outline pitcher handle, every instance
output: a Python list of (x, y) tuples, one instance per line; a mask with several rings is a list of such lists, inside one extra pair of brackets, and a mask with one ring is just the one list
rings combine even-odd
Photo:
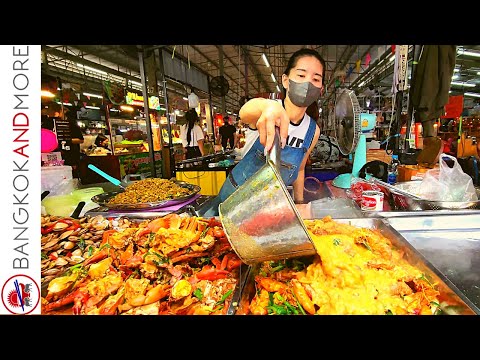
[(268, 153), (266, 157), (266, 162), (270, 161), (274, 164), (278, 171), (279, 170), (280, 170), (281, 155), (280, 153), (281, 149), (280, 144), (280, 140), (279, 127), (275, 126), (275, 132), (274, 141), (272, 147)]

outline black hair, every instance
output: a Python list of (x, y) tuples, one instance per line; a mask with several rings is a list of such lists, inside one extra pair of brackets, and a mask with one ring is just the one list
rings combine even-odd
[(186, 119), (188, 123), (187, 132), (187, 145), (190, 143), (191, 139), (191, 131), (193, 128), (195, 124), (195, 122), (197, 122), (199, 118), (197, 113), (195, 109), (189, 109), (185, 114)]
[(99, 133), (96, 138), (95, 141), (95, 145), (97, 146), (101, 146), (101, 143), (109, 138), (106, 137), (106, 136), (101, 133)]
[[(326, 66), (325, 60), (323, 58), (317, 51), (312, 49), (306, 48), (302, 48), (293, 53), (289, 59), (287, 66), (283, 74), (287, 75), (288, 76), (292, 68), (294, 68), (300, 58), (308, 56), (312, 56), (316, 58), (322, 65), (322, 85), (324, 85)], [(283, 92), (286, 92), (285, 88)]]
[[(288, 76), (291, 70), (295, 67), (297, 63), (300, 58), (308, 56), (312, 56), (316, 58), (320, 62), (322, 66), (322, 85), (324, 85), (325, 81), (326, 63), (322, 56), (315, 50), (307, 48), (303, 48), (298, 50), (292, 54), (283, 73)], [(318, 107), (318, 103), (314, 102), (307, 108), (306, 113), (315, 120), (318, 120), (319, 115), (318, 112), (319, 108)], [(286, 97), (286, 90), (287, 89), (283, 88), (283, 93), (285, 99)]]

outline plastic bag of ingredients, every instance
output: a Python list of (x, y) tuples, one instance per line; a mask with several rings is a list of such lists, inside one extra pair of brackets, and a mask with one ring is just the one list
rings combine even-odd
[[(478, 200), (472, 179), (469, 175), (464, 172), (455, 157), (442, 153), (439, 158), (439, 169), (428, 170), (425, 175), (418, 188), (418, 195), (422, 198), (434, 201), (454, 201), (458, 202), (469, 201), (474, 201)], [(449, 167), (445, 160), (448, 159), (453, 161), (453, 167)]]

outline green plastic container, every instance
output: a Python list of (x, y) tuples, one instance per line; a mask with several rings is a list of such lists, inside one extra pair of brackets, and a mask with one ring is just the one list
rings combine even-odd
[(79, 202), (75, 196), (71, 195), (58, 195), (54, 196), (48, 196), (41, 202), (44, 207), (47, 214), (56, 216), (60, 216), (64, 217), (69, 216), (73, 213), (77, 206)]
[(96, 195), (103, 193), (104, 191), (102, 187), (90, 187), (88, 188), (78, 189), (73, 191), (72, 194), (77, 200), (77, 203), (83, 200), (86, 204), (87, 203), (91, 202), (91, 198)]

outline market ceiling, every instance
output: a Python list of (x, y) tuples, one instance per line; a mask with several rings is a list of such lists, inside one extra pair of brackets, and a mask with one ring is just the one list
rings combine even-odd
[[(70, 76), (78, 80), (86, 76), (103, 77), (126, 78), (135, 83), (140, 88), (140, 70), (138, 56), (138, 51), (144, 49), (163, 48), (187, 62), (211, 78), (221, 75), (222, 71), (229, 84), (229, 91), (225, 97), (227, 110), (238, 111), (242, 96), (254, 97), (261, 93), (274, 93), (281, 89), (279, 82), (290, 55), (298, 49), (305, 47), (317, 50), (326, 60), (326, 78), (327, 92), (325, 98), (325, 103), (332, 100), (335, 87), (342, 86), (353, 88), (360, 94), (372, 84), (376, 92), (384, 96), (389, 96), (391, 91), (394, 60), (392, 52), (392, 45), (144, 45), (44, 45), (44, 63), (47, 62), (51, 73), (61, 77)], [(457, 63), (451, 90), (455, 94), (467, 91), (471, 93), (480, 93), (480, 57), (472, 56), (468, 51), (480, 53), (480, 46), (458, 45), (464, 52), (459, 51), (457, 55)], [(188, 84), (173, 85), (169, 88), (179, 95), (187, 95), (186, 91)], [(221, 98), (212, 96), (213, 105), (221, 106)], [(73, 68), (77, 68), (77, 72), (72, 74)]]

